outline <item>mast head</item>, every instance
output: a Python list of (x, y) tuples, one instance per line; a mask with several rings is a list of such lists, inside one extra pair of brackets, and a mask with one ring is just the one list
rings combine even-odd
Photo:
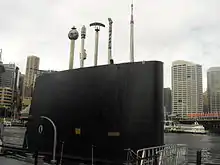
[(100, 29), (100, 27), (105, 27), (105, 25), (101, 23), (97, 22), (92, 23), (90, 24), (91, 28), (93, 25), (95, 27), (95, 31), (99, 31)]
[(134, 24), (133, 13), (133, 2), (132, 0), (131, 9), (131, 18), (130, 23), (133, 24)]
[(74, 25), (69, 32), (68, 37), (70, 40), (77, 40), (79, 35), (79, 34), (76, 28), (75, 27)]
[(108, 18), (109, 23), (112, 24), (113, 22), (111, 18)]
[(133, 6), (133, 0), (132, 0), (131, 7), (131, 11), (133, 15), (133, 8), (134, 4)]
[(84, 24), (81, 29), (81, 38), (84, 38), (85, 40), (86, 32), (86, 28)]

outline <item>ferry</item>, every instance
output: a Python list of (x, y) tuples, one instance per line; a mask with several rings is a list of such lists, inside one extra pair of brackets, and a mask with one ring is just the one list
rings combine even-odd
[(172, 121), (165, 121), (164, 124), (164, 132), (182, 133), (186, 133), (201, 134), (206, 134), (207, 132), (204, 127), (205, 126), (203, 126), (199, 124), (197, 123), (199, 122), (194, 122), (194, 124), (179, 124), (175, 123)]

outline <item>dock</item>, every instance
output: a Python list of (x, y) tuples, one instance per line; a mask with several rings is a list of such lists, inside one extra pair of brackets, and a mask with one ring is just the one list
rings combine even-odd
[[(195, 165), (195, 164), (200, 165), (215, 165), (220, 164), (220, 160), (218, 155), (210, 152), (204, 149), (198, 150), (193, 150), (188, 146), (184, 144), (166, 144), (166, 145), (140, 149), (136, 151), (133, 151), (130, 149), (126, 151), (128, 156), (127, 160), (124, 161), (131, 165), (159, 165), (157, 164), (164, 165), (180, 165), (184, 164)], [(5, 151), (14, 152), (14, 154), (8, 154), (10, 155), (5, 154), (0, 156), (0, 165), (29, 165), (34, 164), (34, 159), (31, 154), (26, 151), (22, 147), (24, 135), (26, 128), (12, 127), (6, 127), (4, 131), (4, 138), (5, 142), (3, 147)], [(41, 161), (43, 157), (39, 156), (37, 159)], [(25, 157), (22, 153), (26, 152)], [(45, 165), (47, 163), (42, 163)], [(61, 165), (66, 165), (65, 163)]]
[(24, 161), (20, 161), (15, 159), (4, 157), (0, 157), (0, 164), (3, 165), (34, 165), (26, 162), (26, 164), (24, 164)]

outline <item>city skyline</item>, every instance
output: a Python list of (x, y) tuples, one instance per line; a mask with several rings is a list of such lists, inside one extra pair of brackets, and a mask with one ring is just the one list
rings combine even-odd
[[(23, 3), (7, 1), (5, 2), (0, 2), (2, 26), (0, 33), (1, 37), (0, 44), (3, 51), (3, 59), (4, 63), (15, 62), (24, 74), (26, 59), (28, 55), (35, 55), (41, 58), (41, 64), (39, 68), (49, 70), (63, 70), (68, 69), (69, 45), (68, 32), (74, 24), (80, 32), (82, 25), (86, 25), (87, 29), (87, 36), (85, 48), (87, 52), (87, 58), (85, 61), (85, 66), (93, 66), (94, 38), (93, 28), (89, 28), (89, 24), (94, 21), (99, 21), (103, 23), (107, 26), (108, 22), (107, 18), (111, 17), (114, 22), (113, 27), (113, 37), (112, 54), (115, 63), (125, 62), (129, 62), (129, 43), (130, 9), (130, 2), (125, 3), (117, 1), (101, 1), (95, 0), (91, 2), (70, 1), (54, 2), (55, 3), (40, 1), (32, 2), (24, 0)], [(220, 2), (215, 0), (206, 1), (194, 0), (177, 0), (179, 1), (169, 0), (165, 2), (161, 1), (139, 0), (141, 1), (134, 1), (134, 21), (135, 61), (150, 60), (160, 60), (164, 62), (164, 87), (171, 87), (171, 67), (172, 61), (179, 60), (186, 60), (201, 64), (203, 67), (203, 87), (207, 88), (207, 69), (216, 66), (220, 63), (220, 57), (217, 56), (220, 53), (218, 37), (220, 34), (220, 19), (218, 16), (220, 12), (217, 7)], [(99, 60), (98, 65), (107, 64), (107, 59), (108, 29), (107, 27), (100, 32)], [(76, 54), (75, 66), (79, 68), (80, 38), (76, 42), (76, 47), (75, 56)], [(114, 7), (114, 13), (111, 11)], [(8, 8), (12, 10), (5, 10)]]

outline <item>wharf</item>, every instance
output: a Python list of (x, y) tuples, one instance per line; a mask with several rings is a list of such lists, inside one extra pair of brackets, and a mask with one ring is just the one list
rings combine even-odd
[(4, 157), (0, 157), (0, 164), (3, 165), (34, 165), (23, 161), (22, 161), (10, 158)]
[[(197, 161), (197, 150), (191, 149), (186, 145), (180, 145), (168, 144), (166, 145), (157, 147), (142, 149), (139, 150), (139, 152), (134, 151), (133, 153), (138, 154), (133, 156), (135, 156), (135, 158), (140, 157), (140, 161), (138, 160), (139, 161), (138, 165), (152, 165), (152, 161), (155, 161), (155, 155), (152, 155), (152, 153), (156, 153), (160, 155), (161, 156), (157, 157), (157, 161), (162, 161), (163, 165), (178, 165), (172, 162), (176, 161), (174, 162), (179, 162), (179, 165), (184, 164), (195, 165)], [(25, 128), (13, 127), (6, 127), (4, 130), (4, 137), (5, 145), (9, 147), (8, 151), (14, 151), (13, 147), (17, 148), (15, 149), (17, 150), (21, 150), (22, 145), (24, 136)], [(12, 156), (10, 155), (0, 156), (0, 165), (29, 165), (34, 164), (32, 160), (32, 163), (28, 162), (27, 161), (26, 157), (23, 157), (16, 154), (16, 155)], [(201, 162), (204, 165), (215, 165), (220, 164), (219, 156), (217, 154), (214, 158), (213, 155), (215, 153), (209, 153), (211, 152), (205, 150), (201, 150), (200, 154)], [(65, 159), (63, 165), (71, 164), (72, 165), (72, 163), (67, 163)], [(150, 155), (153, 156), (150, 158), (145, 156)], [(141, 161), (142, 159), (146, 161), (145, 162)]]

